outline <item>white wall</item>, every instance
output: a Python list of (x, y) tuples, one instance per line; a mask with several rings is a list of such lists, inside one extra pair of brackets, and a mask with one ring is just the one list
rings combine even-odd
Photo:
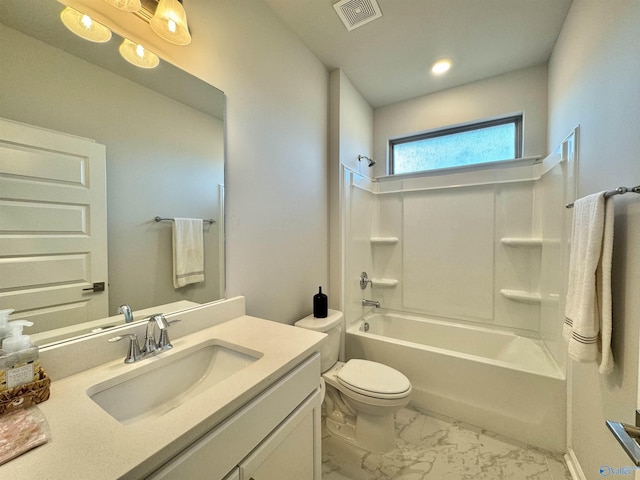
[(247, 295), (247, 314), (290, 323), (311, 313), (313, 296), (319, 285), (326, 285), (328, 277), (327, 198), (327, 114), (328, 74), (324, 66), (276, 17), (262, 2), (247, 0), (219, 0), (203, 2), (193, 23), (194, 35), (202, 36), (193, 59), (184, 59), (179, 65), (222, 89), (227, 96), (227, 274), (228, 296)]
[(435, 129), (514, 114), (524, 113), (524, 156), (544, 155), (546, 150), (547, 100), (547, 69), (546, 64), (528, 68), (432, 94), (376, 109), (374, 117), (374, 157), (378, 162), (374, 168), (374, 174), (378, 176), (387, 175), (387, 144), (389, 139)]
[[(574, 0), (553, 53), (549, 69), (549, 145), (555, 145), (576, 125), (580, 125), (578, 197), (623, 185), (633, 186), (640, 183), (640, 88), (640, 62), (638, 58), (640, 46), (640, 2), (617, 0), (605, 2), (594, 0)], [(638, 348), (640, 309), (638, 290), (640, 286), (640, 197), (628, 194), (615, 198), (615, 226), (613, 284), (613, 351), (616, 367), (612, 375), (604, 378), (598, 374), (596, 365), (571, 363), (569, 382), (569, 443), (581, 465), (587, 479), (601, 478), (599, 470), (600, 465), (625, 466), (631, 462), (605, 427), (605, 418), (633, 424), (638, 391)]]

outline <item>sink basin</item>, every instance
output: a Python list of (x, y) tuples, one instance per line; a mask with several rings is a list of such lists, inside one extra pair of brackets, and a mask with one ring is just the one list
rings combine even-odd
[(181, 351), (175, 351), (169, 356), (164, 357), (160, 356), (141, 360), (139, 365), (130, 365), (130, 371), (90, 387), (87, 391), (88, 396), (111, 416), (123, 424), (131, 424), (145, 418), (162, 416), (195, 396), (245, 368), (260, 358), (263, 354), (239, 346), (212, 340)]

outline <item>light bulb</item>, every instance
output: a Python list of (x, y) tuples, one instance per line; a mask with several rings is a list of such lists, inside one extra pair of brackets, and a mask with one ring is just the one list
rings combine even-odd
[(84, 14), (81, 19), (81, 24), (86, 30), (90, 30), (93, 24), (93, 22), (91, 18), (88, 15)]

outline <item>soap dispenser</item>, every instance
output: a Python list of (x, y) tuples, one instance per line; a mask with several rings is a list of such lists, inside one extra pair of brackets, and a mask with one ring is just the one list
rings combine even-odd
[(313, 298), (313, 316), (317, 318), (326, 318), (328, 315), (328, 299), (326, 295), (322, 293), (322, 288), (320, 285), (319, 291)]
[(12, 335), (6, 338), (2, 342), (2, 348), (4, 355), (0, 360), (0, 370), (4, 371), (4, 376), (0, 374), (0, 390), (12, 388), (39, 380), (39, 360), (38, 347), (31, 345), (29, 336), (21, 334), (24, 326), (33, 326), (32, 322), (25, 320), (16, 320), (8, 323)]
[(11, 333), (8, 323), (9, 315), (15, 310), (11, 309), (0, 309), (0, 348), (4, 338), (8, 337)]

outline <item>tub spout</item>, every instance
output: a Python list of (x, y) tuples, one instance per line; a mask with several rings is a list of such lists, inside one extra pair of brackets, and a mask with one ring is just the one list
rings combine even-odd
[(376, 308), (380, 308), (380, 303), (379, 301), (364, 299), (362, 301), (362, 306), (373, 306)]

